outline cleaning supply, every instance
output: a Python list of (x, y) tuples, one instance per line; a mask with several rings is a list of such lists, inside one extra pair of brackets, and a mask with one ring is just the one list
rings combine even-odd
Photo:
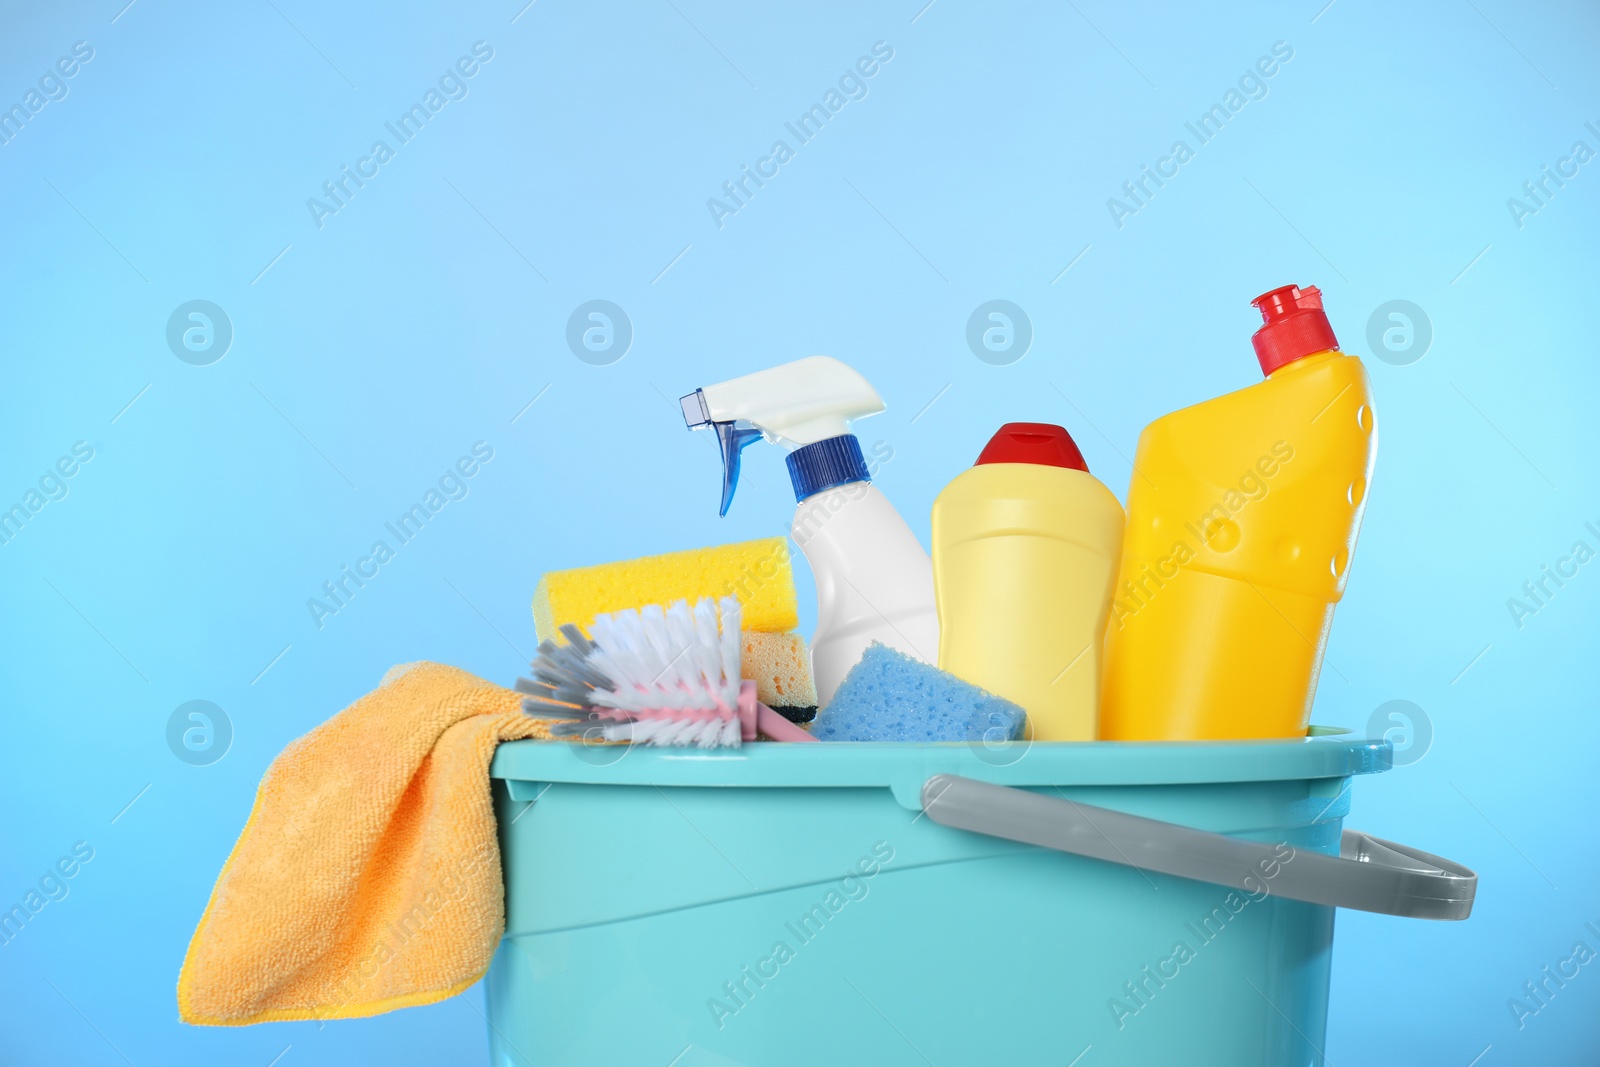
[(791, 534), (811, 565), (817, 588), (817, 625), (811, 640), (813, 674), (819, 699), (825, 705), (845, 675), (874, 640), (930, 663), (938, 655), (938, 623), (930, 558), (897, 511), (871, 481), (859, 442), (850, 431), (851, 420), (881, 412), (886, 406), (871, 385), (851, 367), (827, 356), (813, 356), (700, 389), (681, 398), (685, 419), (690, 428), (714, 428), (721, 446), (724, 473), (720, 513), (726, 514), (736, 488), (742, 449), (760, 435), (794, 447), (786, 458), (798, 505)]
[(795, 592), (786, 539), (778, 537), (670, 553), (600, 565), (544, 573), (534, 594), (533, 611), (537, 634), (542, 641), (553, 638), (569, 622), (586, 631), (595, 615), (649, 604), (735, 595), (742, 604), (744, 629), (778, 632), (794, 629), (798, 625)]
[(939, 668), (1024, 707), (1034, 740), (1087, 741), (1095, 739), (1103, 642), (1122, 539), (1124, 515), (1119, 501), (1089, 470), (1067, 430), (1054, 424), (1005, 423), (986, 445), (974, 465), (951, 481), (935, 500), (932, 511), (932, 554), (940, 627)]
[(265, 773), (248, 821), (224, 867), (189, 946), (178, 983), (179, 1015), (187, 1023), (213, 1025), (357, 1017), (443, 1000), (481, 979), (504, 930), (503, 887), (488, 769), (498, 741), (551, 736), (545, 723), (522, 715), (517, 694), (445, 665), (422, 663), (392, 670), (380, 687), (287, 747)]
[(741, 678), (740, 603), (730, 595), (717, 602), (704, 597), (691, 609), (686, 601), (596, 616), (590, 626), (594, 640), (587, 639), (573, 623), (562, 627), (566, 643), (544, 640), (533, 663), (536, 680), (518, 679), (517, 690), (527, 695), (522, 709), (531, 716), (565, 720), (551, 728), (552, 735), (669, 746), (734, 747), (757, 737), (757, 729), (778, 740), (811, 741), (810, 735), (756, 700), (757, 683)]
[(1027, 714), (1015, 704), (880, 643), (873, 643), (849, 672), (832, 699), (820, 710), (812, 728), (812, 737), (825, 741), (1004, 741), (1022, 738)]
[(768, 633), (746, 630), (743, 634), (741, 669), (743, 677), (757, 682), (757, 699), (791, 722), (806, 723), (814, 718), (817, 708), (817, 695), (811, 674), (809, 652), (804, 638), (798, 633)]
[(1265, 322), (1252, 339), (1266, 381), (1170, 414), (1148, 425), (1139, 440), (1129, 494), (1123, 555), (1108, 632), (1099, 736), (1113, 740), (1288, 738), (1305, 735), (1334, 607), (1344, 592), (1373, 467), (1376, 431), (1368, 379), (1360, 360), (1339, 350), (1316, 288), (1286, 286), (1255, 299)]

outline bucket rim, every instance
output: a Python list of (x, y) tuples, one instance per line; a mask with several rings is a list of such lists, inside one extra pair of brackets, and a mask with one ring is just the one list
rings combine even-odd
[(501, 743), (490, 766), (492, 778), (531, 782), (625, 786), (771, 788), (916, 788), (933, 774), (952, 774), (1012, 786), (1135, 786), (1234, 783), (1329, 778), (1384, 772), (1393, 768), (1393, 746), (1385, 739), (1347, 737), (1348, 732), (1315, 727), (1304, 739), (1203, 742), (976, 742), (908, 743), (888, 742), (750, 743), (735, 749), (699, 750), (527, 740)]

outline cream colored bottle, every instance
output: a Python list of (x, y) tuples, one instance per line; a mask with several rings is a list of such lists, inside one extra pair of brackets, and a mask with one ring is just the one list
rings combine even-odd
[(1029, 736), (1038, 741), (1086, 741), (1095, 739), (1104, 638), (1124, 527), (1124, 511), (1112, 492), (1091, 474), (1066, 429), (1046, 423), (1007, 423), (993, 436), (973, 467), (956, 477), (938, 496), (932, 509), (932, 558), (940, 629), (939, 668), (1018, 704), (1029, 714)]

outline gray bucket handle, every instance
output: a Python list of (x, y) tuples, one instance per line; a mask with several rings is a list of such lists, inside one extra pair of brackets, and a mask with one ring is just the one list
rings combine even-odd
[(1470, 916), (1478, 878), (1473, 871), (1440, 857), (1351, 830), (1343, 831), (1340, 857), (1279, 845), (1268, 845), (954, 775), (939, 774), (926, 779), (922, 791), (922, 810), (934, 821), (946, 826), (1142, 869), (1230, 887), (1260, 898), (1259, 894), (1411, 918), (1462, 920)]

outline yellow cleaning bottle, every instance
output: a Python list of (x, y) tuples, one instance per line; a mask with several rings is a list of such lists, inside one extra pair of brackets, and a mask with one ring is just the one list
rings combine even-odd
[(932, 510), (932, 560), (940, 632), (938, 666), (1024, 708), (1031, 737), (1036, 740), (1087, 741), (1095, 737), (1103, 642), (1123, 528), (1123, 510), (1113, 494), (1091, 474), (1066, 429), (1052, 424), (1007, 423), (994, 435), (973, 466), (956, 477), (938, 496)]
[(1343, 593), (1367, 494), (1377, 442), (1368, 378), (1360, 359), (1340, 352), (1316, 288), (1286, 286), (1255, 299), (1265, 323), (1251, 338), (1266, 381), (1159, 418), (1145, 429), (1139, 440), (1129, 494), (1124, 547), (1108, 631), (1099, 736), (1109, 740), (1288, 738), (1305, 734), (1335, 604)]

